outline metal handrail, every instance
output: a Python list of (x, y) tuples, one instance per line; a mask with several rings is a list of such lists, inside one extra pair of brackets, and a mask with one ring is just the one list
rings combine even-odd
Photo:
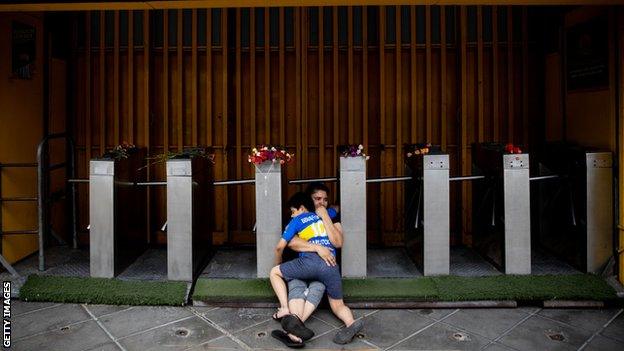
[(255, 179), (246, 179), (244, 180), (231, 180), (217, 181), (213, 182), (214, 187), (215, 186), (234, 185), (247, 184), (251, 184), (255, 183)]
[(389, 177), (375, 178), (367, 179), (366, 182), (369, 183), (376, 183), (391, 182), (406, 181), (411, 180), (414, 178), (410, 176), (400, 176), (398, 177)]
[(328, 177), (326, 178), (316, 178), (302, 179), (298, 179), (289, 181), (289, 184), (301, 184), (319, 182), (333, 182), (338, 181), (338, 177)]
[(477, 175), (479, 176), (465, 176), (451, 177), (450, 176), (449, 181), (459, 181), (474, 180), (485, 179), (486, 177), (482, 175)]

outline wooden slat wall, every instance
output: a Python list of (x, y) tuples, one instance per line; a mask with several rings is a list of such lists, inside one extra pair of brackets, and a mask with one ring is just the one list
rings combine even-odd
[[(491, 7), (490, 39), (485, 40), (485, 6), (475, 7), (474, 40), (469, 39), (468, 7), (392, 6), (393, 18), (388, 17), (390, 7), (377, 7), (374, 13), (365, 8), (292, 8), (292, 20), (286, 21), (287, 8), (193, 10), (189, 18), (180, 10), (162, 10), (162, 45), (152, 45), (155, 28), (147, 22), (154, 19), (156, 11), (142, 11), (143, 44), (134, 44), (134, 12), (128, 12), (128, 46), (120, 46), (120, 11), (114, 12), (114, 28), (106, 28), (106, 12), (85, 12), (85, 34), (89, 49), (79, 48), (78, 81), (86, 95), (77, 106), (78, 123), (79, 176), (87, 175), (88, 160), (125, 139), (147, 149), (150, 155), (197, 145), (211, 146), (216, 151), (215, 176), (222, 179), (252, 178), (254, 169), (246, 163), (246, 152), (257, 143), (280, 143), (296, 154), (296, 164), (286, 170), (289, 179), (337, 175), (337, 145), (362, 142), (372, 157), (368, 164), (368, 177), (402, 175), (403, 143), (428, 142), (442, 145), (451, 155), (452, 175), (469, 174), (471, 143), (478, 141), (528, 143), (531, 121), (541, 113), (533, 102), (540, 92), (528, 88), (535, 78), (528, 73), (538, 51), (528, 37), (530, 14), (525, 7), (515, 17), (512, 7)], [(215, 190), (216, 242), (221, 243), (253, 243), (254, 206), (252, 185)], [(400, 244), (403, 230), (402, 184), (369, 185), (369, 238), (373, 244)], [(469, 186), (452, 187), (452, 229), (458, 242), (470, 243)], [(164, 235), (157, 235), (165, 219), (165, 197), (163, 189), (150, 189), (151, 237), (162, 243)], [(80, 196), (80, 229), (87, 227), (87, 196)], [(148, 168), (150, 180), (164, 179), (164, 166), (158, 164)], [(278, 43), (271, 42), (271, 11), (277, 11)], [(191, 46), (184, 45), (185, 20), (192, 21)], [(220, 13), (219, 42), (213, 42), (213, 18)], [(205, 16), (205, 42), (199, 42), (199, 16)], [(311, 11), (315, 11), (316, 42), (310, 41)], [(513, 36), (513, 21), (519, 20), (524, 33)], [(106, 46), (106, 30), (114, 30), (112, 47)], [(499, 33), (500, 16), (505, 16), (506, 36)], [(99, 17), (99, 33), (91, 33), (91, 22)], [(242, 28), (249, 30), (247, 44), (242, 44)], [(285, 198), (302, 187), (287, 186)], [(339, 40), (341, 28), (347, 28), (346, 42)], [(368, 28), (372, 23), (378, 27), (374, 38)], [(294, 32), (292, 42), (286, 42), (286, 32)], [(356, 10), (359, 14), (359, 28), (354, 28)], [(448, 32), (447, 24), (454, 24), (454, 33)], [(403, 39), (406, 25), (411, 36)], [(390, 26), (395, 37), (387, 38)], [(265, 28), (256, 28), (261, 19)], [(359, 43), (353, 37), (359, 31)]]

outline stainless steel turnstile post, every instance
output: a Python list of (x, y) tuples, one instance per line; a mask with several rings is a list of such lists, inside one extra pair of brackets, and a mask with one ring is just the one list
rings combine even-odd
[(367, 212), (366, 203), (366, 159), (363, 157), (340, 157), (340, 176), (341, 222), (345, 234), (343, 240), (341, 268), (343, 277), (366, 277), (367, 273), (367, 235), (366, 216)]
[(257, 278), (264, 278), (268, 277), (270, 270), (275, 265), (273, 252), (282, 232), (282, 179), (281, 166), (279, 162), (272, 162), (268, 161), (256, 166), (255, 181), (256, 223), (256, 236)]
[(195, 274), (208, 255), (211, 245), (211, 233), (208, 216), (209, 194), (210, 181), (208, 160), (200, 157), (196, 157), (192, 159), (173, 159), (167, 161), (167, 265), (168, 279), (176, 281), (192, 281)]
[(115, 274), (115, 210), (114, 206), (115, 200), (115, 161), (111, 160), (90, 160), (89, 196), (90, 238), (90, 273), (91, 277), (107, 278), (113, 278)]
[(613, 233), (613, 193), (612, 154), (609, 152), (588, 152), (586, 155), (586, 167), (587, 231), (587, 246), (586, 258), (587, 272), (598, 273), (605, 265), (613, 253), (612, 237)]
[(449, 156), (446, 154), (423, 155), (423, 214), (424, 218), (423, 233), (423, 273), (425, 276), (438, 275), (448, 275), (450, 267), (450, 216), (449, 173)]
[(504, 268), (506, 274), (531, 274), (531, 269), (530, 197), (529, 180), (529, 154), (507, 154), (503, 156), (503, 179), (504, 213)]

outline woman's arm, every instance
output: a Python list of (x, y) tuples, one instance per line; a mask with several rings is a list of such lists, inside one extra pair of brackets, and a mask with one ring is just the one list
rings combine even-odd
[(330, 241), (335, 248), (341, 248), (343, 243), (343, 239), (342, 232), (336, 229), (328, 213), (326, 207), (321, 206), (316, 209), (317, 215), (321, 218), (326, 229)]
[(300, 252), (315, 252), (330, 266), (336, 265), (335, 258), (329, 249), (321, 245), (311, 243), (296, 236), (288, 243), (288, 247), (295, 251)]

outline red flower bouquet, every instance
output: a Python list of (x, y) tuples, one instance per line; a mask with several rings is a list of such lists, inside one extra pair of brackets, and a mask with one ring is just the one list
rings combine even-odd
[(288, 153), (284, 147), (265, 145), (261, 145), (256, 148), (252, 149), (248, 157), (248, 162), (259, 165), (266, 161), (270, 161), (274, 163), (278, 162), (283, 165), (287, 164), (292, 162), (294, 154)]

